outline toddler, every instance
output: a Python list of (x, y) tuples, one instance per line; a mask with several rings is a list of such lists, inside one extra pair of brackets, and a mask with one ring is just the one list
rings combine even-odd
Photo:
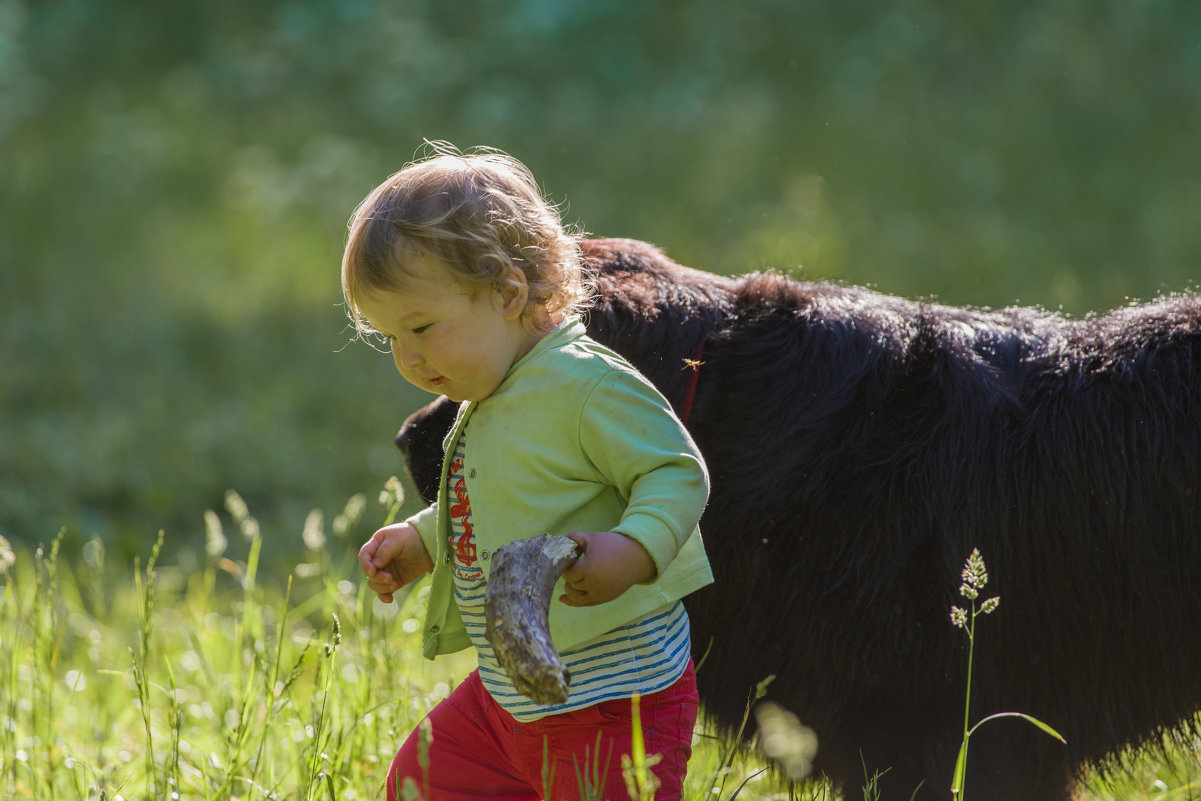
[[(474, 646), (479, 667), (429, 714), (428, 770), (419, 764), (416, 732), (401, 746), (387, 777), (387, 799), (395, 801), (407, 778), (430, 793), (426, 801), (467, 801), (485, 797), (523, 801), (579, 799), (581, 777), (604, 782), (604, 798), (625, 799), (620, 756), (631, 753), (631, 696), (639, 694), (646, 753), (661, 756), (654, 768), (661, 801), (680, 798), (697, 711), (688, 619), (680, 599), (713, 580), (697, 527), (708, 494), (708, 474), (696, 446), (663, 397), (625, 360), (588, 337), (580, 320), (590, 293), (576, 243), (524, 164), (496, 150), (461, 151), (435, 143), (431, 155), (405, 167), (371, 192), (352, 216), (341, 271), (346, 305), (359, 335), (380, 337), (389, 344), (396, 368), (412, 384), (462, 404), (446, 443), (443, 479), (438, 501), (407, 520), (376, 531), (358, 553), (369, 586), (386, 603), (404, 584), (433, 573), (423, 634), (426, 658)], [(551, 637), (571, 675), (570, 695), (564, 705), (540, 706), (516, 692), (485, 638), (483, 601), (492, 554), (505, 543), (546, 532), (571, 537), (583, 553), (561, 578), (549, 616)]]

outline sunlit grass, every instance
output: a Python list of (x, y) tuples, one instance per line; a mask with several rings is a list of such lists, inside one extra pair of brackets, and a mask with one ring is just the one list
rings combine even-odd
[[(64, 554), (56, 537), (34, 551), (16, 550), (0, 539), (0, 799), (343, 799), (382, 798), (386, 773), (396, 749), (425, 713), (475, 666), (470, 651), (430, 662), (421, 657), (420, 624), (425, 596), (423, 584), (395, 605), (380, 605), (357, 579), (353, 520), (366, 511), (362, 498), (355, 498), (326, 530), (320, 515), (312, 515), (293, 543), (266, 543), (242, 500), (231, 492), (224, 514), (206, 514), (210, 547), (197, 564), (166, 564), (157, 545), (131, 565), (108, 564), (100, 541), (90, 541), (80, 554)], [(754, 752), (737, 752), (699, 725), (685, 793), (689, 801), (834, 801), (837, 797), (824, 783), (784, 787)], [(1086, 799), (1187, 799), (1201, 796), (1187, 766), (1197, 760), (1182, 759), (1173, 767), (1149, 759), (1118, 781), (1095, 784)], [(227, 527), (247, 541), (247, 557), (239, 560), (227, 557)], [(285, 563), (280, 553), (294, 554), (292, 570), (268, 574), (261, 565)], [(384, 520), (395, 514), (397, 497), (384, 496)]]
[[(345, 559), (289, 543), (288, 549), (309, 557), (305, 578), (257, 576), (254, 560), (234, 561), (215, 551), (195, 570), (157, 563), (157, 546), (145, 563), (119, 569), (104, 563), (103, 549), (95, 542), (68, 567), (55, 541), (33, 553), (19, 553), (3, 578), (0, 641), (5, 656), (0, 695), (0, 798), (373, 798), (382, 795), (383, 778), (396, 746), (430, 706), (473, 666), (468, 655), (430, 663), (420, 657), (417, 618), (423, 595), (420, 590), (398, 606), (374, 609), (363, 587), (352, 579)], [(234, 502), (233, 521), (254, 538), (258, 533)]]

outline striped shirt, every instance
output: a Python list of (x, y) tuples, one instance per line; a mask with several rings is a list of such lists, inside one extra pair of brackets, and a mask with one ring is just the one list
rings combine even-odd
[(570, 675), (569, 696), (564, 705), (540, 706), (518, 692), (499, 663), (485, 636), (484, 600), (486, 581), (477, 553), (469, 499), (463, 470), (467, 439), (462, 435), (457, 443), (448, 474), (451, 530), (450, 539), (456, 603), (468, 634), (478, 654), (480, 679), (492, 697), (518, 721), (532, 721), (548, 715), (581, 709), (603, 701), (650, 694), (670, 686), (684, 673), (691, 655), (688, 619), (682, 603), (677, 601), (571, 649), (559, 653)]

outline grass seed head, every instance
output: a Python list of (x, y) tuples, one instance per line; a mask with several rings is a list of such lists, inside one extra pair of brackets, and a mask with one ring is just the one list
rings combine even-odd
[(11, 545), (7, 539), (0, 535), (0, 575), (5, 575), (15, 563), (16, 559), (15, 553)]
[(968, 621), (968, 614), (966, 610), (959, 607), (953, 606), (951, 609), (950, 618), (953, 625), (960, 628), (966, 628)]
[(219, 557), (224, 554), (228, 546), (228, 542), (219, 516), (211, 510), (206, 510), (204, 515), (206, 534), (206, 553), (211, 557)]
[(965, 597), (972, 599), (978, 598), (978, 592), (989, 582), (985, 564), (978, 549), (973, 549), (965, 564), (962, 574), (963, 583), (959, 592)]
[(324, 517), (322, 511), (318, 509), (312, 509), (306, 518), (302, 532), (302, 538), (306, 548), (312, 551), (318, 551), (326, 546), (326, 537), (324, 529)]

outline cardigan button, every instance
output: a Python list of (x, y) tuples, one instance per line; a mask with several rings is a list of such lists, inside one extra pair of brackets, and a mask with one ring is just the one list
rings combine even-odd
[(429, 627), (428, 631), (431, 633), (437, 633), (440, 629), (441, 628), (437, 625), (433, 625)]
[(480, 555), (483, 560), (489, 560), (491, 553), (486, 549), (484, 549)]
[(475, 478), (477, 474), (477, 470), (475, 468), (471, 468), (468, 474), (468, 478), (473, 479)]

